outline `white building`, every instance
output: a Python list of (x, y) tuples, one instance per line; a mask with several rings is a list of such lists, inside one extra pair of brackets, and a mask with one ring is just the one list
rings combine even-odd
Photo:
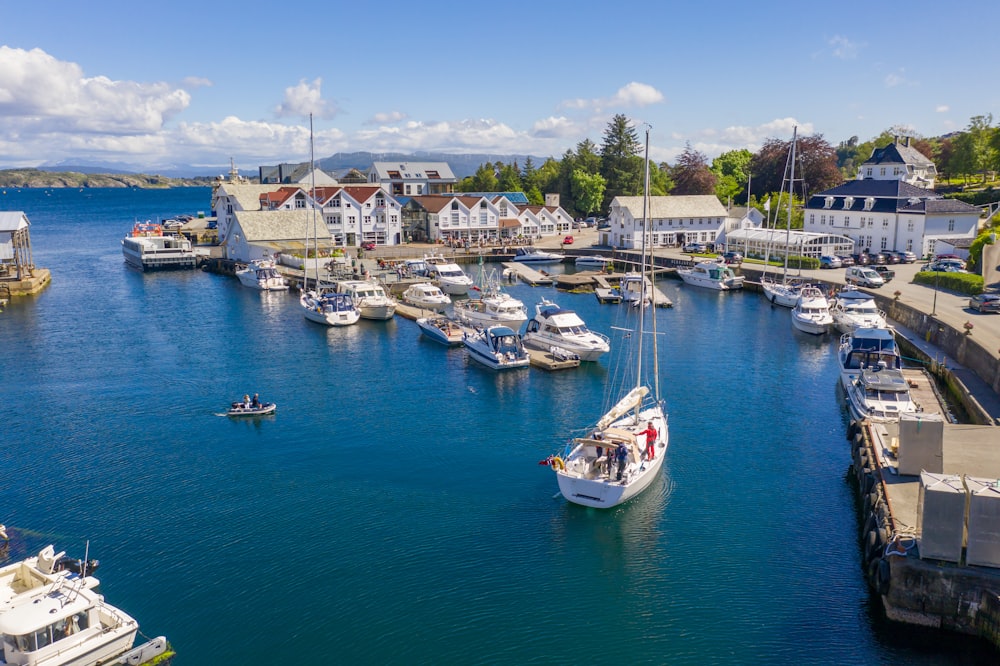
[(458, 181), (447, 162), (374, 162), (368, 173), (368, 183), (382, 186), (392, 197), (418, 196), (436, 194), (446, 194), (454, 191), (454, 186)]
[[(728, 215), (726, 210), (715, 195), (650, 196), (648, 216), (650, 234), (647, 240), (655, 247), (678, 246), (693, 242), (715, 243), (725, 234)], [(643, 196), (619, 196), (612, 201), (608, 218), (610, 229), (603, 238), (605, 243), (617, 248), (641, 249), (642, 240)]]
[(974, 238), (979, 228), (980, 210), (976, 207), (954, 199), (945, 199), (932, 191), (913, 186), (900, 179), (890, 180), (865, 179), (850, 181), (829, 190), (813, 195), (806, 204), (804, 212), (804, 231), (848, 236), (854, 241), (856, 252), (907, 251), (923, 256), (935, 254), (936, 239), (963, 237)]
[(435, 242), (500, 242), (520, 237), (532, 239), (569, 232), (572, 222), (571, 216), (559, 206), (516, 205), (503, 195), (479, 195), (429, 196), (413, 197), (405, 205), (405, 212), (414, 238)]
[(349, 247), (357, 247), (364, 243), (374, 243), (379, 246), (394, 246), (403, 242), (400, 203), (388, 194), (381, 186), (364, 185), (316, 188), (316, 197), (322, 208), (323, 219), (335, 243)]
[(861, 165), (857, 175), (857, 180), (900, 180), (914, 186), (930, 190), (934, 188), (937, 173), (936, 168), (932, 161), (910, 145), (910, 138), (906, 136), (901, 144), (897, 138), (893, 143), (881, 148), (874, 149), (871, 156)]

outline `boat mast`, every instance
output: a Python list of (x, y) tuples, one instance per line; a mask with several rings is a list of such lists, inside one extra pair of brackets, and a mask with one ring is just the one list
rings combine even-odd
[[(639, 323), (638, 329), (636, 387), (642, 386), (644, 319), (645, 321), (646, 299), (648, 294), (650, 298), (651, 307), (656, 307), (652, 302), (652, 293), (647, 294), (646, 277), (647, 257), (647, 243), (649, 200), (648, 194), (649, 182), (649, 162), (648, 158), (649, 140), (651, 125), (646, 124), (644, 155), (644, 178), (641, 235), (642, 234), (641, 246), (640, 278)], [(635, 406), (637, 420), (641, 406), (641, 402)], [(651, 289), (653, 272), (651, 268), (650, 273), (650, 289)]]
[(788, 198), (786, 238), (783, 278), (783, 283), (787, 282), (787, 276), (790, 236), (790, 232), (792, 219), (792, 206), (794, 185), (795, 159), (797, 136), (797, 126), (793, 126), (793, 138), (790, 153), (790, 167), (786, 164), (786, 170), (789, 174), (788, 187)]
[[(319, 291), (318, 230), (316, 216), (315, 173), (313, 122), (313, 115), (311, 112), (309, 116), (310, 122), (310, 163), (311, 185), (311, 205), (313, 213), (314, 248), (315, 280), (315, 288), (318, 295)], [(306, 262), (308, 262), (308, 247), (306, 253)], [(307, 268), (304, 274), (307, 275)]]
[[(650, 272), (649, 277), (650, 291), (650, 317), (651, 321), (653, 373), (654, 394), (657, 405), (661, 403), (660, 392), (658, 362), (658, 342), (657, 337), (655, 291), (655, 265), (653, 253), (653, 245), (651, 241), (651, 228), (650, 230)], [(651, 125), (646, 122), (646, 139), (644, 159), (645, 163), (644, 178), (644, 230), (648, 223), (650, 171), (649, 166), (649, 138)], [(637, 420), (638, 418), (638, 406), (637, 408)], [(645, 285), (645, 278), (642, 283)]]

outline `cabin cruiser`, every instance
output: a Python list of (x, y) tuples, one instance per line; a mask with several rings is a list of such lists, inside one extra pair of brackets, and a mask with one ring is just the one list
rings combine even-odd
[(456, 301), (453, 306), (455, 314), (460, 320), (475, 326), (486, 326), (499, 324), (506, 325), (518, 331), (528, 318), (526, 309), (522, 301), (511, 296), (502, 290), (498, 278), (494, 272), (481, 288), (481, 297), (477, 299), (469, 299)]
[(474, 284), (473, 280), (456, 264), (446, 259), (441, 255), (437, 254), (425, 255), (424, 261), (427, 267), (428, 275), (436, 280), (438, 285), (444, 293), (454, 295), (465, 295)]
[(765, 274), (761, 279), (761, 289), (765, 297), (770, 303), (784, 307), (793, 308), (796, 306), (801, 290), (809, 283), (800, 278), (794, 278), (777, 282), (774, 281)]
[(835, 327), (843, 333), (848, 333), (859, 328), (887, 328), (885, 313), (878, 308), (873, 297), (870, 295), (855, 289), (846, 289), (837, 293), (831, 308), (831, 313)]
[(522, 343), (520, 336), (511, 328), (501, 325), (495, 325), (465, 335), (463, 342), (471, 358), (477, 362), (493, 370), (504, 370), (528, 367), (530, 360), (529, 356)]
[(628, 272), (623, 275), (619, 284), (618, 293), (619, 301), (633, 306), (637, 306), (641, 303), (644, 307), (652, 302), (652, 284), (649, 278), (638, 273)]
[(574, 265), (578, 268), (605, 270), (609, 266), (613, 264), (613, 259), (603, 256), (594, 255), (590, 256), (580, 256), (575, 258)]
[(572, 310), (561, 309), (553, 302), (544, 299), (536, 305), (536, 314), (528, 323), (523, 339), (524, 346), (543, 351), (550, 351), (553, 347), (565, 350), (579, 356), (580, 361), (595, 361), (610, 350), (609, 338), (589, 330), (581, 318)]
[(447, 346), (457, 346), (463, 344), (465, 331), (461, 325), (443, 316), (418, 318), (416, 322), (421, 331), (425, 336), (434, 341)]
[(923, 411), (912, 399), (909, 389), (909, 385), (901, 370), (880, 366), (862, 369), (859, 375), (847, 392), (847, 401), (849, 410), (853, 419), (861, 420), (865, 419), (879, 423), (896, 422), (902, 413), (915, 413)]
[(901, 370), (903, 366), (901, 354), (892, 330), (887, 328), (858, 328), (841, 336), (838, 357), (841, 369), (841, 382), (845, 391), (849, 391), (863, 369), (880, 367)]
[(305, 317), (311, 321), (329, 326), (344, 326), (356, 324), (360, 318), (360, 312), (355, 305), (351, 296), (343, 293), (320, 293), (313, 291), (303, 292), (299, 299)]
[(242, 284), (250, 288), (264, 291), (287, 290), (289, 286), (283, 276), (279, 273), (273, 260), (265, 257), (261, 259), (251, 261), (244, 267), (236, 271), (236, 275)]
[(429, 282), (420, 282), (410, 285), (402, 294), (402, 299), (405, 304), (424, 309), (432, 310), (440, 312), (446, 308), (452, 302), (449, 296), (443, 292), (440, 288)]
[(565, 255), (542, 250), (529, 246), (527, 247), (519, 247), (515, 249), (515, 253), (513, 261), (530, 265), (541, 265), (561, 263), (565, 259)]
[(136, 648), (132, 647), (140, 625), (136, 620), (123, 611), (106, 603), (103, 595), (95, 591), (100, 582), (86, 571), (79, 574), (57, 568), (56, 564), (65, 553), (56, 554), (51, 544), (32, 557), (0, 567), (0, 643), (2, 647), (0, 663), (25, 666), (88, 666), (113, 663), (130, 664), (145, 664), (167, 652), (169, 647), (164, 637), (157, 637)]
[(377, 320), (390, 320), (394, 315), (397, 304), (396, 300), (388, 296), (382, 286), (373, 280), (344, 280), (335, 283), (335, 292), (349, 295), (353, 301), (360, 314), (361, 318)]
[(736, 276), (733, 270), (722, 261), (700, 261), (690, 268), (678, 268), (677, 273), (686, 284), (722, 291), (743, 289), (744, 276)]
[(814, 286), (805, 286), (801, 290), (796, 304), (792, 311), (791, 322), (796, 329), (809, 334), (820, 335), (828, 332), (833, 322), (833, 318), (830, 313), (828, 301), (822, 291)]
[(193, 269), (198, 262), (190, 240), (180, 235), (164, 234), (162, 225), (147, 222), (143, 223), (136, 222), (128, 235), (121, 241), (123, 255), (127, 264), (143, 271), (178, 269)]

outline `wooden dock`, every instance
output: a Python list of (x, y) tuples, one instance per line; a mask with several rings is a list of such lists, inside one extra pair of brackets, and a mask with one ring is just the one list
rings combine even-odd
[(579, 358), (573, 359), (560, 359), (548, 351), (538, 350), (526, 347), (530, 360), (532, 366), (551, 371), (578, 367), (581, 362)]
[(531, 267), (520, 262), (503, 262), (502, 264), (506, 271), (510, 271), (522, 281), (532, 286), (549, 285), (553, 284), (554, 280), (553, 276), (541, 271), (538, 271)]

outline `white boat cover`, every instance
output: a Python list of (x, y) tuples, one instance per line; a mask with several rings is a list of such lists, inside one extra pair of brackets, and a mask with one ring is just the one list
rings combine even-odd
[(621, 417), (634, 407), (638, 406), (649, 391), (648, 387), (640, 386), (633, 389), (606, 413), (597, 423), (598, 430), (604, 430), (613, 422)]

